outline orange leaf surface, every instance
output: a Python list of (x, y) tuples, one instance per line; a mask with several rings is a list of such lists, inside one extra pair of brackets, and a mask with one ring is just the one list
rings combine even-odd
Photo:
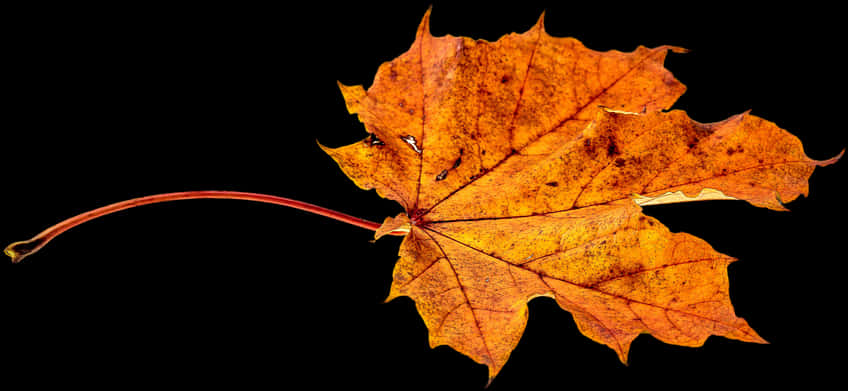
[(430, 346), (447, 345), (489, 368), (490, 381), (501, 370), (523, 333), (527, 319), (527, 302), (537, 296), (551, 297), (573, 316), (582, 334), (613, 349), (626, 363), (630, 344), (642, 332), (670, 344), (699, 347), (711, 334), (759, 344), (766, 342), (734, 312), (728, 293), (727, 265), (735, 259), (718, 252), (701, 239), (685, 233), (672, 233), (656, 219), (642, 214), (641, 205), (714, 199), (737, 199), (774, 210), (808, 191), (808, 179), (815, 168), (838, 160), (814, 161), (805, 155), (799, 140), (773, 123), (744, 112), (717, 123), (701, 124), (679, 111), (665, 112), (686, 89), (662, 64), (668, 52), (684, 52), (676, 47), (639, 48), (630, 53), (592, 51), (573, 38), (552, 37), (545, 32), (542, 18), (526, 33), (507, 35), (494, 42), (451, 36), (433, 37), (428, 30), (429, 10), (420, 24), (413, 47), (399, 57), (380, 66), (371, 88), (340, 85), (349, 111), (358, 115), (370, 135), (362, 141), (338, 148), (323, 148), (358, 186), (400, 203), (406, 212), (387, 220), (376, 237), (392, 231), (409, 230), (401, 246), (389, 297), (410, 296), (429, 330)]

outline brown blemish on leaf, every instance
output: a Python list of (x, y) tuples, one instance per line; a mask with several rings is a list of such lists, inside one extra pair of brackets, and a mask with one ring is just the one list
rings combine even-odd
[(734, 155), (732, 154), (744, 152), (744, 148), (742, 146), (738, 146), (734, 147), (732, 146), (727, 148), (726, 153), (729, 156)]
[(610, 156), (615, 156), (620, 154), (620, 152), (616, 143), (614, 139), (610, 137), (606, 139), (608, 144), (607, 147), (607, 155)]
[(460, 150), (460, 156), (456, 159), (451, 167), (451, 169), (455, 169), (459, 167), (459, 166), (462, 162), (462, 156), (461, 158), (462, 150)]

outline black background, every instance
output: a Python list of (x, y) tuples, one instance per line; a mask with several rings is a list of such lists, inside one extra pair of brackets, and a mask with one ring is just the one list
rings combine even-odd
[[(161, 192), (209, 189), (260, 192), (295, 198), (376, 221), (401, 212), (399, 205), (357, 188), (316, 145), (341, 146), (364, 138), (364, 128), (345, 108), (335, 81), (369, 86), (378, 66), (407, 50), (429, 2), (395, 4), (313, 3), (270, 7), (222, 5), (48, 7), (4, 10), (3, 124), (0, 139), (0, 243), (23, 240), (62, 219), (108, 203)], [(146, 385), (308, 387), (483, 389), (487, 369), (446, 347), (428, 348), (426, 329), (409, 298), (384, 304), (400, 239), (392, 236), (371, 244), (372, 232), (288, 208), (237, 201), (203, 200), (154, 205), (105, 217), (71, 230), (20, 264), (0, 263), (0, 374), (35, 384), (51, 381), (91, 386)], [(490, 389), (572, 389), (576, 386), (682, 388), (692, 386), (778, 383), (790, 379), (821, 385), (841, 376), (844, 365), (845, 181), (846, 161), (813, 173), (810, 196), (790, 203), (788, 214), (759, 209), (737, 200), (646, 208), (673, 230), (693, 233), (740, 261), (728, 267), (735, 308), (771, 345), (748, 344), (712, 336), (702, 348), (671, 347), (645, 335), (633, 342), (629, 367), (619, 363), (613, 351), (580, 335), (569, 314), (544, 297), (530, 302), (530, 320), (522, 340)], [(679, 45), (692, 50), (687, 55), (669, 54), (666, 65), (689, 89), (675, 106), (701, 122), (716, 121), (749, 109), (800, 137), (810, 158), (829, 159), (848, 145), (843, 121), (845, 80), (840, 46), (845, 31), (833, 8), (749, 8), (710, 2), (699, 5), (632, 3), (623, 7), (604, 2), (585, 5), (565, 1), (539, 5), (524, 1), (505, 6), (435, 2), (430, 24), (433, 35), (453, 34), (492, 40), (512, 31), (525, 32), (546, 9), (546, 31), (555, 36), (574, 36), (592, 49), (631, 51), (637, 46)]]

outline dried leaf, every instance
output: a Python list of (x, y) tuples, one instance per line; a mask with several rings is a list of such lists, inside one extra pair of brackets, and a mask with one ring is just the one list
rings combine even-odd
[(490, 380), (500, 371), (522, 335), (527, 319), (527, 301), (547, 295), (572, 314), (582, 334), (613, 349), (626, 363), (630, 344), (641, 333), (648, 333), (669, 344), (700, 347), (710, 334), (755, 343), (766, 343), (744, 320), (735, 316), (728, 294), (727, 265), (735, 259), (715, 251), (707, 242), (686, 233), (672, 233), (657, 220), (642, 214), (641, 205), (714, 199), (737, 199), (774, 210), (784, 210), (783, 204), (808, 193), (808, 180), (815, 167), (834, 163), (841, 155), (823, 162), (807, 158), (798, 139), (772, 123), (744, 112), (717, 123), (704, 124), (693, 121), (682, 111), (665, 112), (686, 88), (662, 66), (668, 51), (685, 52), (677, 47), (638, 48), (631, 53), (592, 51), (573, 38), (552, 37), (545, 32), (542, 18), (526, 33), (507, 35), (495, 42), (429, 34), (429, 10), (420, 24), (413, 46), (404, 54), (380, 67), (371, 88), (340, 85), (349, 111), (358, 115), (370, 135), (361, 142), (338, 148), (323, 148), (358, 186), (400, 203), (406, 212), (388, 220), (377, 236), (401, 228), (410, 229), (401, 246), (389, 297), (411, 296), (429, 331), (431, 346), (447, 345), (488, 367)]

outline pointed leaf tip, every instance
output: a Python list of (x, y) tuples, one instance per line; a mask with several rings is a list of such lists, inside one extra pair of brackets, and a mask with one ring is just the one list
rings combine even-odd
[(430, 5), (426, 11), (420, 22), (417, 31), (417, 36), (424, 36), (422, 35), (430, 36), (430, 17), (432, 9), (432, 5)]
[(542, 30), (540, 31), (545, 31), (544, 22), (546, 10), (543, 10), (540, 15), (534, 27), (537, 27)]
[(769, 209), (781, 212), (786, 212), (790, 211), (786, 206), (786, 204), (780, 195), (781, 194), (777, 191), (774, 192), (775, 198), (778, 204), (776, 205), (768, 206)]
[(316, 138), (315, 141), (316, 143), (324, 152), (329, 153), (330, 148), (324, 145)]
[(748, 324), (743, 318), (739, 318), (738, 330), (742, 332), (740, 336), (730, 337), (732, 338), (746, 342), (752, 343), (765, 344), (771, 344), (763, 338), (754, 330)]
[(630, 344), (628, 343), (624, 345), (619, 345), (618, 348), (613, 349), (616, 353), (621, 363), (625, 366), (629, 366), (629, 352)]
[(825, 160), (821, 161), (815, 161), (815, 165), (821, 167), (827, 166), (835, 163), (841, 159), (844, 154), (845, 150), (844, 148), (838, 155), (830, 159)]

